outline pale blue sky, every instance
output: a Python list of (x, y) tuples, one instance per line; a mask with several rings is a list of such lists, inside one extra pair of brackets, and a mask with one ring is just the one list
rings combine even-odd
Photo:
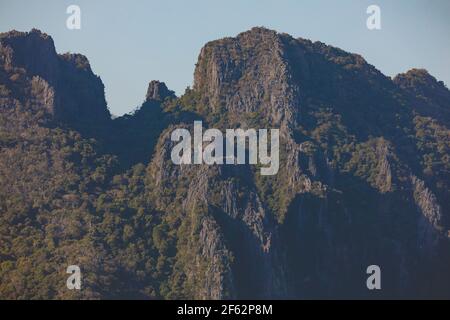
[[(69, 0), (0, 0), (0, 32), (11, 30), (29, 31), (33, 26), (53, 36), (58, 52), (78, 52), (87, 56), (95, 73), (101, 77), (105, 85), (106, 96), (111, 112), (118, 115), (131, 111), (143, 102), (149, 80), (155, 79), (163, 81), (180, 96), (192, 82), (194, 66), (201, 47), (208, 41), (227, 36), (233, 36), (254, 26), (263, 26), (298, 37), (321, 41), (364, 56), (366, 60), (384, 73), (391, 76), (414, 67), (426, 68), (432, 74), (450, 86), (450, 0), (275, 0), (165, 0), (143, 1)], [(381, 6), (382, 30), (370, 32), (366, 27), (366, 9), (371, 3)], [(69, 4), (80, 5), (82, 16), (82, 30), (67, 30), (65, 22), (67, 18), (66, 9)]]

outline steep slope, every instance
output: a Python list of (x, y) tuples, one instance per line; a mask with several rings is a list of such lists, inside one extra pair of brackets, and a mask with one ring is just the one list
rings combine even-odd
[[(111, 120), (104, 98), (103, 84), (92, 72), (85, 56), (56, 54), (51, 37), (34, 30), (29, 33), (10, 32), (0, 35), (0, 247), (0, 297), (10, 298), (238, 298), (363, 298), (450, 297), (448, 268), (450, 264), (449, 159), (450, 135), (448, 119), (450, 90), (423, 70), (412, 70), (390, 80), (360, 56), (317, 42), (313, 42), (262, 28), (254, 28), (235, 37), (213, 41), (202, 47), (194, 74), (194, 86), (178, 99), (162, 82), (150, 81), (144, 104), (133, 113)], [(169, 137), (175, 128), (192, 128), (193, 120), (202, 120), (205, 128), (280, 129), (280, 170), (275, 176), (261, 176), (258, 167), (247, 165), (174, 165), (169, 157), (174, 144)], [(65, 289), (65, 266), (79, 263), (86, 278), (79, 293)], [(368, 291), (366, 268), (374, 263), (382, 269), (382, 291)]]
[[(213, 128), (281, 128), (281, 170), (275, 177), (262, 177), (248, 166), (240, 168), (239, 173), (224, 175), (225, 166), (212, 177), (198, 168), (209, 195), (198, 191), (198, 183), (191, 184), (179, 199), (191, 199), (190, 194), (197, 194), (206, 207), (206, 215), (214, 219), (221, 227), (219, 237), (224, 238), (233, 257), (232, 279), (236, 297), (377, 297), (365, 288), (365, 268), (372, 264), (382, 265), (386, 279), (382, 297), (407, 296), (447, 295), (448, 291), (441, 279), (449, 276), (443, 271), (448, 264), (448, 210), (445, 205), (448, 194), (446, 171), (448, 151), (447, 128), (441, 124), (439, 136), (432, 134), (438, 141), (443, 166), (436, 174), (440, 183), (425, 178), (421, 144), (417, 136), (417, 106), (410, 104), (411, 94), (356, 55), (347, 53), (339, 49), (259, 28), (255, 28), (238, 36), (208, 43), (201, 51), (195, 72), (194, 90), (189, 93), (195, 101), (183, 107), (197, 113)], [(234, 244), (242, 228), (260, 240), (250, 249)], [(161, 170), (174, 188), (182, 183), (173, 179), (184, 175), (167, 169)], [(244, 187), (245, 199), (240, 199), (233, 180)], [(169, 206), (183, 207), (174, 194)], [(220, 192), (210, 195), (211, 185), (219, 188)], [(166, 158), (160, 161), (159, 168), (171, 162)], [(255, 196), (258, 207), (248, 208)], [(248, 237), (237, 243), (253, 243)], [(215, 181), (231, 181), (224, 185)], [(263, 260), (255, 258), (255, 251)]]
[(104, 86), (100, 79), (92, 73), (86, 57), (78, 54), (70, 54), (58, 55), (55, 50), (53, 39), (37, 30), (26, 33), (13, 31), (1, 34), (0, 39), (0, 45), (2, 72), (1, 77), (3, 85), (11, 89), (9, 96), (23, 102), (34, 99), (32, 107), (37, 107), (39, 112), (46, 110), (51, 119), (71, 126), (79, 131), (94, 134), (102, 130), (110, 118), (104, 95)]

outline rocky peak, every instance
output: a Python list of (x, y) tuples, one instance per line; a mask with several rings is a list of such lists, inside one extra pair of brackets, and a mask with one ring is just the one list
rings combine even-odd
[(59, 70), (58, 56), (55, 50), (54, 42), (50, 36), (36, 29), (33, 29), (29, 32), (12, 31), (0, 34), (0, 52), (3, 57), (4, 63), (4, 69), (9, 70), (16, 67), (25, 69), (30, 76), (38, 76), (45, 79), (49, 83), (54, 84), (58, 76)]
[[(289, 35), (258, 27), (242, 33), (232, 38), (225, 38), (207, 43), (200, 52), (194, 75), (194, 90), (200, 94), (202, 104), (214, 112), (226, 113), (229, 119), (245, 127), (242, 114), (257, 115), (267, 123), (280, 128), (282, 136), (288, 136), (290, 129), (298, 125), (306, 101), (311, 99), (318, 101), (320, 105), (330, 105), (343, 108), (351, 103), (355, 104), (352, 95), (358, 92), (372, 91), (375, 97), (395, 87), (391, 80), (365, 61), (361, 56), (318, 42), (294, 38)], [(367, 95), (360, 94), (361, 101), (356, 102), (361, 108), (352, 108), (351, 112), (367, 113), (363, 108), (378, 108), (372, 99), (366, 99)]]
[(146, 101), (152, 100), (163, 101), (167, 98), (169, 97), (174, 98), (175, 96), (174, 91), (168, 89), (165, 83), (156, 80), (152, 80), (149, 84), (146, 96)]
[(286, 128), (295, 121), (299, 101), (298, 96), (298, 86), (293, 82), (288, 63), (284, 58), (284, 47), (283, 40), (285, 36), (264, 28), (254, 28), (233, 38), (225, 38), (207, 43), (200, 52), (194, 75), (194, 90), (200, 93), (202, 104), (208, 107), (211, 112), (218, 112), (227, 111), (227, 115), (230, 120), (246, 127), (246, 123), (238, 123), (245, 118), (237, 116), (243, 114), (257, 114), (268, 122)]
[[(82, 55), (69, 53), (58, 55), (51, 37), (34, 28), (29, 32), (12, 31), (0, 34), (0, 75), (11, 88), (19, 87), (23, 89), (29, 86), (30, 90), (16, 92), (15, 97), (25, 105), (29, 105), (31, 110), (36, 110), (45, 107), (54, 120), (61, 121), (81, 131), (97, 131), (98, 127), (110, 121), (110, 114), (107, 108), (104, 93), (104, 86), (100, 78), (92, 72), (87, 58)], [(89, 128), (88, 123), (95, 124), (97, 128)], [(20, 80), (21, 86), (17, 86)]]
[[(124, 298), (128, 297), (198, 299), (241, 298), (320, 298), (449, 297), (448, 194), (449, 132), (446, 126), (435, 124), (448, 108), (447, 91), (426, 72), (417, 70), (390, 80), (359, 56), (321, 43), (292, 37), (262, 28), (254, 28), (235, 37), (209, 42), (201, 51), (195, 73), (195, 86), (172, 105), (161, 102), (173, 94), (162, 82), (151, 81), (144, 105), (133, 113), (110, 121), (107, 138), (97, 144), (82, 144), (60, 129), (62, 121), (55, 123), (56, 130), (34, 125), (34, 118), (23, 121), (15, 105), (22, 104), (27, 116), (44, 109), (82, 132), (99, 130), (108, 117), (102, 82), (92, 71), (86, 57), (76, 54), (57, 55), (50, 37), (36, 31), (28, 33), (13, 32), (0, 35), (0, 207), (6, 213), (0, 215), (0, 237), (17, 241), (18, 246), (5, 246), (9, 266), (0, 274), (0, 290), (6, 298), (54, 296), (62, 282), (52, 276), (60, 270), (61, 252), (75, 244), (75, 252), (86, 252), (86, 243), (92, 243), (92, 230), (100, 230), (91, 246), (89, 270), (100, 270), (103, 265), (114, 271), (104, 280), (94, 279), (81, 294), (92, 291), (95, 295), (86, 297)], [(254, 172), (254, 166), (200, 165), (174, 165), (170, 158), (175, 142), (170, 138), (174, 128), (191, 128), (193, 116), (216, 128), (280, 128), (280, 170), (276, 176), (263, 177)], [(373, 263), (381, 264), (392, 281), (376, 296), (366, 290), (361, 267)], [(419, 119), (404, 102), (436, 110), (434, 119)], [(48, 256), (47, 275), (30, 272), (43, 254)], [(9, 230), (23, 230), (30, 237), (13, 238)], [(31, 241), (39, 241), (29, 251), (18, 250)], [(26, 290), (19, 290), (7, 283), (21, 283)], [(133, 265), (129, 266), (127, 252), (133, 255)], [(45, 229), (51, 237), (39, 237)], [(117, 159), (122, 170), (113, 166)]]

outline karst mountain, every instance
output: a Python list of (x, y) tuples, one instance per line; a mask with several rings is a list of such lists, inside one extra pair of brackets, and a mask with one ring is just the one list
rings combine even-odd
[[(390, 79), (359, 56), (338, 48), (258, 27), (231, 37), (209, 42), (200, 50), (191, 86), (179, 98), (162, 81), (151, 81), (142, 106), (131, 113), (113, 119), (107, 107), (102, 80), (93, 73), (87, 58), (79, 54), (57, 54), (51, 36), (34, 29), (29, 32), (12, 31), (0, 34), (0, 297), (6, 299), (103, 299), (125, 298), (148, 299), (222, 299), (245, 298), (259, 299), (360, 298), (450, 298), (450, 90), (424, 69), (413, 69)], [(202, 120), (205, 128), (275, 128), (280, 130), (280, 170), (275, 176), (262, 176), (255, 165), (174, 165), (171, 161), (171, 132), (177, 128), (191, 128), (194, 120)], [(66, 289), (66, 267), (77, 264), (83, 273), (82, 291)], [(371, 265), (381, 266), (383, 290), (367, 290), (367, 269)]]

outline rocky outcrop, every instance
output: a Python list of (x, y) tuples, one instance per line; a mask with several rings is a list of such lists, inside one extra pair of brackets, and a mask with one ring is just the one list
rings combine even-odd
[[(10, 32), (0, 36), (0, 136), (4, 189), (22, 199), (20, 190), (32, 190), (5, 216), (3, 233), (16, 227), (15, 212), (28, 212), (36, 234), (42, 234), (40, 224), (52, 223), (42, 242), (56, 247), (72, 234), (83, 237), (72, 230), (79, 214), (83, 216), (89, 252), (104, 248), (101, 260), (118, 275), (109, 285), (116, 292), (155, 298), (215, 299), (248, 298), (360, 298), (450, 297), (448, 286), (450, 257), (448, 200), (449, 194), (448, 89), (423, 70), (413, 70), (392, 80), (357, 55), (321, 43), (293, 37), (263, 28), (253, 28), (234, 37), (209, 42), (201, 50), (194, 74), (194, 86), (178, 99), (163, 82), (151, 81), (143, 105), (132, 113), (110, 120), (100, 79), (93, 74), (86, 57), (75, 54), (56, 55), (51, 38), (35, 29), (29, 33)], [(202, 120), (205, 128), (280, 129), (280, 171), (274, 176), (261, 176), (256, 165), (174, 165), (171, 160), (171, 132), (178, 127), (192, 130), (192, 120)], [(366, 267), (373, 264), (380, 265), (382, 272), (382, 291), (369, 291), (366, 287)], [(41, 139), (37, 154), (39, 170), (20, 170), (30, 165), (26, 155), (33, 152), (34, 132), (43, 137), (52, 132), (52, 141)], [(76, 211), (70, 220), (58, 219), (51, 208), (62, 203)], [(89, 144), (71, 131), (65, 137), (60, 129), (74, 129), (98, 138), (96, 144)], [(21, 278), (6, 265), (5, 279)], [(0, 191), (0, 209), (12, 205)], [(52, 186), (53, 202), (45, 203), (48, 198), (46, 184)], [(103, 282), (94, 278), (87, 282), (91, 289)], [(28, 172), (36, 172), (38, 177), (30, 182), (25, 177)], [(91, 270), (101, 269), (100, 263), (92, 259)], [(68, 173), (76, 169), (70, 182), (65, 184)], [(102, 156), (93, 158), (98, 147)], [(115, 161), (119, 164), (108, 172)], [(26, 112), (25, 120), (17, 121)], [(47, 156), (48, 144), (53, 147)]]
[(415, 176), (411, 177), (413, 189), (413, 195), (417, 208), (420, 213), (418, 221), (418, 231), (419, 235), (418, 240), (418, 244), (423, 254), (430, 255), (434, 255), (439, 241), (446, 234), (442, 234), (444, 230), (443, 226), (441, 209), (434, 194), (425, 186), (424, 182)]
[(200, 52), (194, 75), (194, 89), (202, 95), (203, 103), (214, 111), (223, 110), (231, 122), (247, 125), (248, 117), (240, 117), (236, 115), (244, 113), (250, 115), (255, 112), (259, 117), (264, 117), (268, 123), (281, 125), (284, 135), (296, 121), (300, 103), (298, 86), (292, 82), (292, 74), (290, 74), (290, 67), (284, 56), (284, 45), (282, 36), (273, 31), (262, 28), (253, 28), (252, 30), (242, 33), (235, 38), (228, 38), (211, 42), (205, 45)]
[[(263, 189), (256, 188), (256, 195), (247, 187), (245, 200), (248, 206), (242, 219), (263, 248), (268, 247), (278, 259), (276, 263), (263, 262), (265, 279), (272, 278), (279, 286), (268, 286), (268, 296), (276, 297), (291, 294), (304, 297), (338, 297), (339, 293), (351, 296), (371, 295), (359, 287), (356, 275), (362, 266), (377, 261), (392, 271), (388, 276), (394, 279), (386, 290), (388, 295), (400, 294), (410, 289), (420, 291), (422, 284), (413, 283), (418, 273), (412, 266), (419, 261), (421, 265), (439, 264), (418, 252), (423, 249), (407, 247), (407, 239), (412, 237), (430, 250), (442, 252), (442, 242), (425, 240), (434, 228), (428, 218), (440, 215), (435, 207), (427, 191), (414, 191), (416, 205), (405, 198), (410, 187), (409, 175), (416, 165), (407, 148), (415, 149), (415, 141), (404, 141), (398, 138), (414, 128), (412, 109), (405, 109), (403, 103), (411, 97), (408, 87), (401, 84), (400, 78), (392, 81), (366, 62), (362, 57), (319, 43), (292, 37), (262, 28), (254, 28), (235, 37), (210, 42), (201, 49), (194, 77), (194, 91), (200, 96), (199, 113), (214, 124), (214, 115), (219, 114), (228, 126), (280, 128), (282, 140), (282, 163), (280, 172), (269, 181), (271, 203), (257, 196)], [(239, 216), (238, 197), (231, 184), (222, 185), (226, 201), (221, 210), (232, 216)], [(245, 245), (231, 250), (237, 257), (244, 252), (258, 262), (256, 245), (252, 250)], [(411, 220), (415, 226), (395, 233), (405, 220)], [(284, 222), (280, 239), (276, 219)], [(252, 286), (248, 282), (242, 287), (236, 284), (237, 292)], [(269, 231), (267, 239), (258, 232), (258, 228)], [(407, 128), (393, 127), (392, 123), (403, 123)], [(402, 213), (393, 218), (398, 207), (403, 207)], [(415, 216), (417, 206), (425, 218)], [(252, 242), (249, 238), (242, 242), (248, 244)], [(335, 281), (338, 274), (342, 281)], [(287, 251), (287, 259), (281, 257)]]
[(161, 82), (156, 80), (152, 80), (149, 84), (146, 96), (146, 101), (151, 100), (163, 101), (167, 98), (174, 98), (176, 97), (173, 91), (169, 90), (164, 82)]
[(104, 87), (99, 77), (93, 74), (87, 58), (78, 54), (69, 54), (57, 55), (52, 38), (38, 30), (34, 29), (29, 32), (23, 32), (11, 31), (0, 35), (1, 72), (3, 78), (8, 78), (9, 86), (17, 90), (12, 90), (11, 95), (32, 109), (42, 110), (43, 106), (54, 120), (62, 122), (80, 131), (92, 134), (106, 126), (110, 119), (110, 114), (107, 108), (104, 93)]
[(11, 71), (15, 68), (23, 68), (28, 73), (30, 77), (35, 76), (39, 76), (54, 86), (60, 74), (59, 59), (52, 38), (36, 29), (32, 29), (29, 33), (14, 31), (0, 34), (0, 52), (2, 52), (3, 68), (7, 71)]
[[(199, 238), (192, 245), (197, 253), (193, 259), (199, 262), (194, 270), (191, 265), (184, 266), (189, 279), (199, 278), (198, 272), (205, 268), (209, 271), (202, 277), (202, 281), (197, 281), (197, 297), (202, 299), (260, 297), (287, 297), (287, 285), (283, 268), (283, 255), (276, 222), (266, 211), (254, 187), (249, 185), (246, 190), (242, 185), (242, 178), (251, 174), (249, 168), (235, 169), (224, 166), (191, 166), (187, 165), (175, 166), (170, 162), (170, 153), (174, 144), (170, 139), (170, 133), (176, 127), (172, 127), (164, 132), (158, 143), (153, 161), (149, 167), (153, 192), (157, 193), (155, 200), (160, 210), (167, 211), (172, 206), (182, 210), (180, 214), (188, 219), (200, 219), (195, 225), (199, 225)], [(174, 198), (164, 199), (160, 196), (170, 184), (177, 190), (183, 190)], [(189, 129), (189, 125), (179, 125)], [(175, 180), (180, 182), (173, 186)]]

